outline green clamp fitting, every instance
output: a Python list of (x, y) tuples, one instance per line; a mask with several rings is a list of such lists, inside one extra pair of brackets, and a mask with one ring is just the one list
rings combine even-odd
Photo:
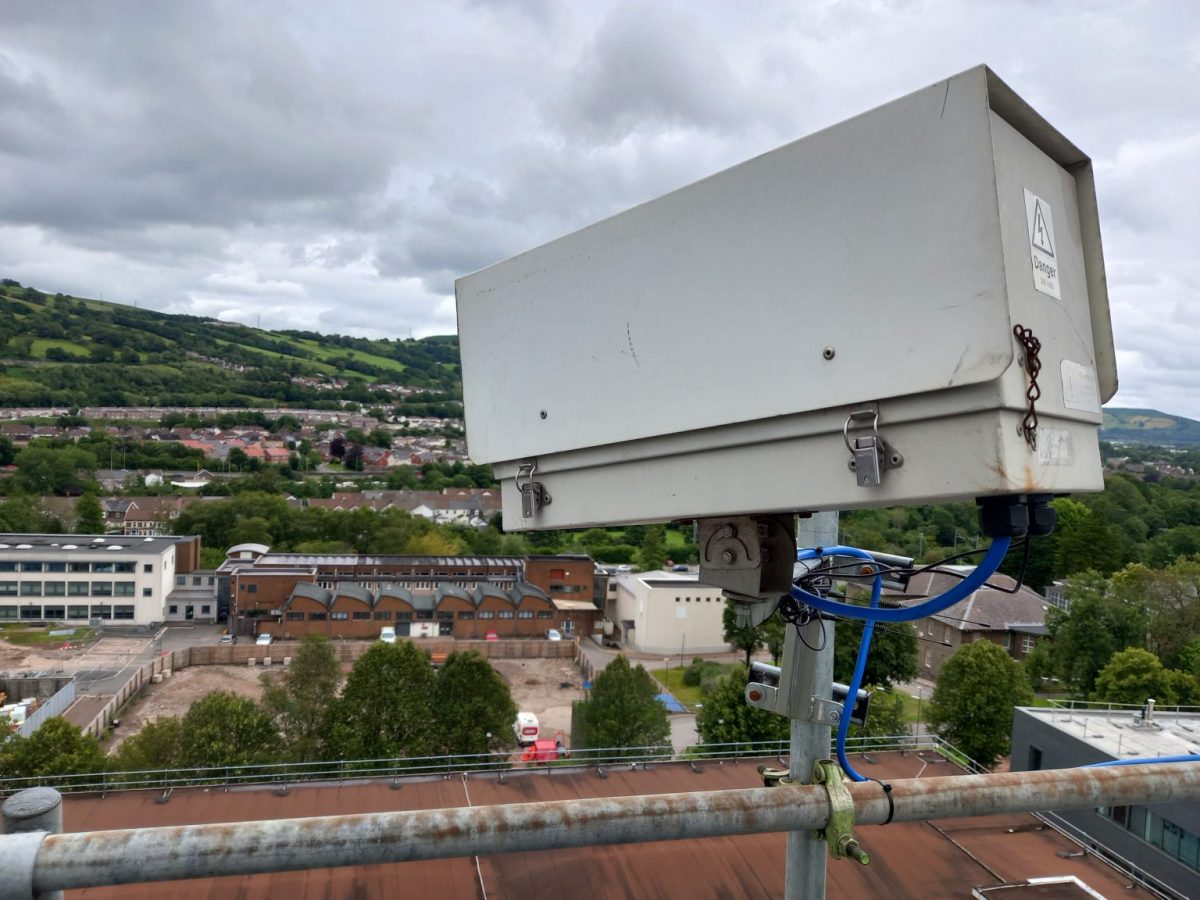
[(783, 784), (791, 784), (787, 770), (769, 768), (764, 765), (758, 765), (757, 771), (763, 781), (765, 787), (774, 787)]
[(830, 805), (830, 815), (826, 828), (819, 833), (829, 846), (831, 856), (836, 859), (847, 857), (854, 859), (864, 865), (869, 864), (869, 856), (853, 836), (854, 812), (853, 799), (845, 785), (840, 767), (833, 760), (823, 759), (815, 764), (812, 781), (825, 786)]

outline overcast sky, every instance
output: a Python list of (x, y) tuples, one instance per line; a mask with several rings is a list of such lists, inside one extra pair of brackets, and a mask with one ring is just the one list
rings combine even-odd
[(984, 61), (1095, 160), (1121, 384), (1115, 405), (1146, 406), (1200, 418), (1200, 2), (1179, 2), (937, 2), (669, 2), (365, 2), (0, 0), (0, 274), (40, 288), (256, 325), (392, 338), (454, 331), (452, 279)]

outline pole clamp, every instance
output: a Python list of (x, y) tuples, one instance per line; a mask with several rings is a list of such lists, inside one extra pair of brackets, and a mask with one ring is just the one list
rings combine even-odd
[(831, 856), (835, 859), (849, 857), (865, 865), (869, 864), (869, 856), (853, 835), (854, 813), (853, 799), (845, 785), (840, 767), (832, 760), (825, 759), (815, 762), (812, 783), (824, 785), (830, 804), (830, 816), (825, 829), (818, 834), (827, 842)]
[(763, 781), (765, 787), (774, 787), (791, 784), (788, 771), (781, 769), (770, 768), (764, 765), (758, 765), (757, 771)]
[(44, 840), (48, 836), (46, 831), (33, 831), (0, 835), (0, 898), (27, 898), (31, 900), (35, 897), (33, 888), (36, 858)]

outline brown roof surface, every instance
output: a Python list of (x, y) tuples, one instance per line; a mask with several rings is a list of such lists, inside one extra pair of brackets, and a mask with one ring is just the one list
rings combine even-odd
[[(501, 855), (474, 859), (431, 861), (71, 891), (68, 898), (288, 898), (518, 898), (522, 900), (603, 898), (773, 898), (783, 896), (786, 835), (770, 834)], [(670, 763), (644, 769), (608, 768), (604, 779), (593, 770), (542, 770), (510, 773), (502, 783), (493, 774), (443, 780), (404, 780), (397, 791), (387, 781), (297, 786), (282, 798), (271, 788), (177, 790), (164, 805), (159, 791), (130, 791), (96, 795), (66, 795), (65, 830), (72, 831), (448, 807), (762, 786), (752, 760), (731, 762)], [(971, 819), (861, 827), (857, 833), (872, 859), (867, 867), (846, 860), (828, 861), (828, 897), (850, 900), (871, 897), (920, 900), (969, 897), (972, 886), (992, 887), (1040, 876), (1074, 875), (1106, 897), (1124, 897), (1127, 880), (1092, 857), (1061, 859), (1056, 853), (1078, 848), (1028, 815), (1002, 815)], [(950, 763), (929, 764), (919, 756), (884, 752), (856, 762), (864, 774), (885, 779), (954, 774)]]

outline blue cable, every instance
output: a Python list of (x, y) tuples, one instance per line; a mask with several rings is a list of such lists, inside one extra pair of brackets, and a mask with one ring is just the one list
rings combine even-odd
[[(853, 781), (862, 782), (868, 779), (856, 771), (851, 764), (846, 753), (846, 744), (850, 722), (858, 692), (862, 681), (875, 625), (875, 621), (869, 618), (865, 623), (855, 667), (839, 722), (836, 743), (836, 750), (839, 764), (843, 770)], [(877, 574), (873, 583), (870, 609), (877, 609), (880, 603), (882, 584), (882, 576)]]
[(1200, 755), (1178, 755), (1165, 757), (1145, 758), (1134, 758), (1095, 763), (1083, 766), (1079, 768), (1108, 767), (1153, 763), (1188, 762), (1200, 762)]
[[(876, 622), (904, 622), (913, 621), (940, 612), (965, 599), (985, 584), (998, 568), (1009, 548), (1012, 539), (1003, 537), (994, 540), (980, 564), (964, 579), (941, 595), (918, 605), (906, 608), (867, 608), (833, 600), (811, 593), (794, 584), (789, 595), (798, 602), (833, 615)], [(820, 556), (837, 555), (873, 558), (856, 548), (839, 547), (823, 548)], [(797, 555), (798, 560), (814, 558), (819, 554), (814, 550), (802, 550)]]

